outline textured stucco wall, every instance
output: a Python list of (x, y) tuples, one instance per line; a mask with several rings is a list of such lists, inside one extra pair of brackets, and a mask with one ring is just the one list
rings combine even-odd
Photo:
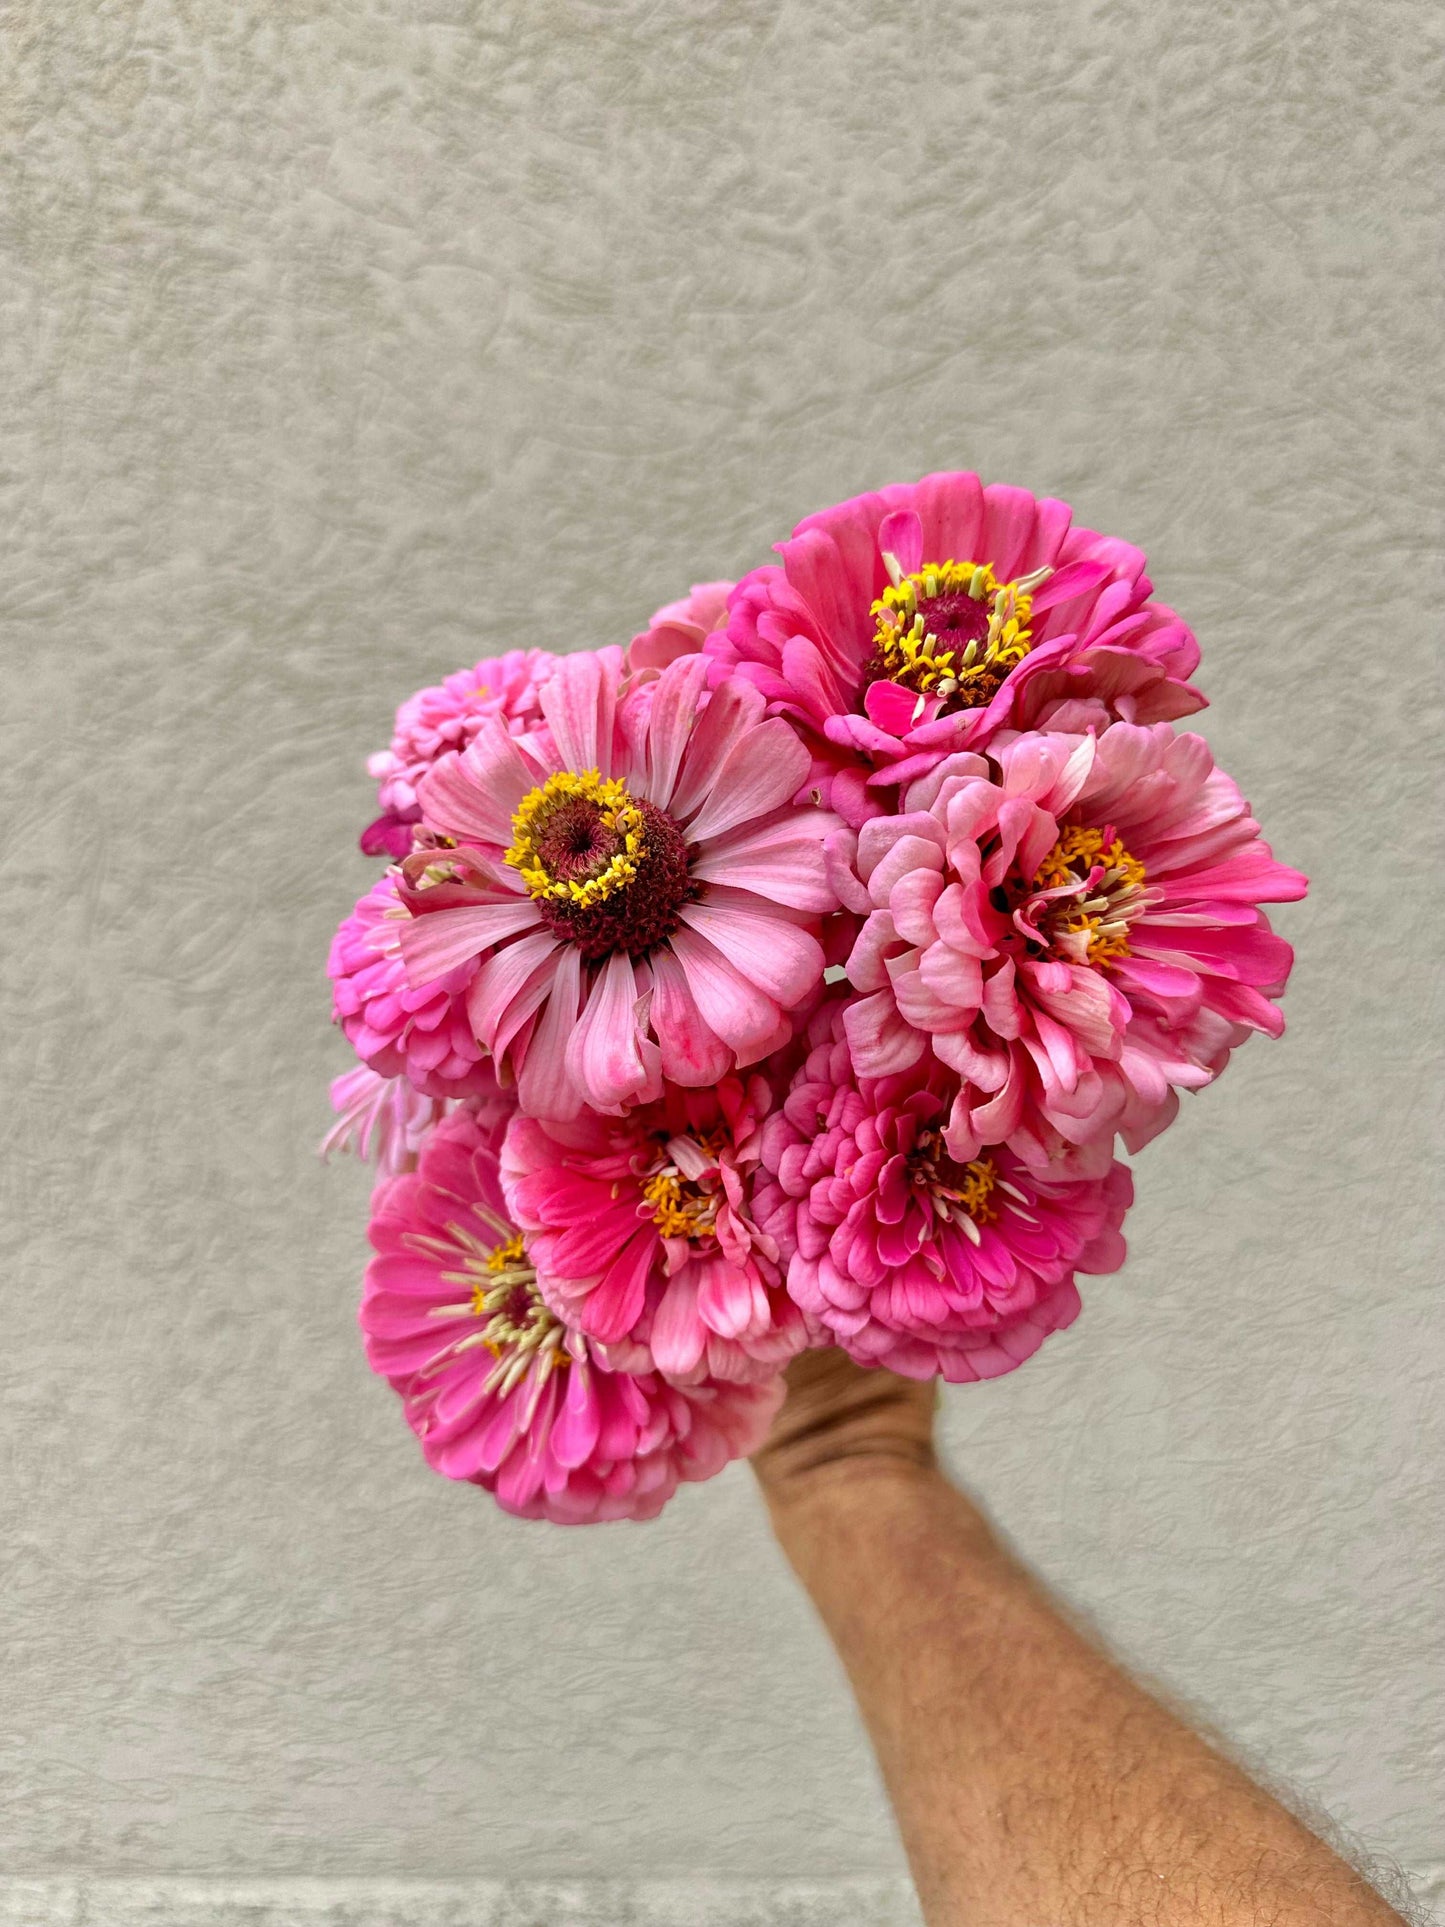
[(1211, 740), (1316, 894), (1279, 921), (1301, 950), (1284, 1043), (1256, 1042), (1140, 1163), (1128, 1270), (1091, 1288), (1083, 1321), (1010, 1381), (947, 1400), (951, 1454), (1021, 1544), (1133, 1659), (1417, 1875), (1441, 1869), (1440, 1290), (1424, 1204), (1433, 1172), (1426, 1008), (1439, 966), (1436, 675), (1422, 589), (1433, 547), (1431, 125), (1424, 0), (914, 0), (226, 0), (32, 0), (0, 7), (4, 980), (0, 1873), (501, 1878), (891, 1875), (900, 1862), (840, 1677), (772, 1548), (745, 1471), (685, 1495), (656, 1526), (573, 1535), (519, 1526), (425, 1472), (353, 1334), (366, 1180), (311, 1156), (342, 1047), (327, 1029), (321, 965), (330, 928), (371, 869), (349, 846), (369, 800), (360, 765), (405, 691), (505, 640), (568, 647), (625, 638), (659, 600), (755, 562), (798, 514), (858, 488), (954, 464), (1072, 498), (1082, 519), (1137, 539), (1203, 639)]

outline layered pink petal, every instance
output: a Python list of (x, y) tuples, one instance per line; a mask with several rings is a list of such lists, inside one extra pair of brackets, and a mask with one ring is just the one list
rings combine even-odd
[(1012, 737), (996, 746), (996, 778), (980, 773), (971, 754), (958, 766), (941, 765), (902, 790), (898, 814), (870, 819), (851, 841), (840, 834), (829, 842), (839, 897), (867, 914), (846, 963), (857, 996), (841, 1017), (859, 1076), (896, 1075), (927, 1059), (953, 1070), (964, 1084), (951, 1106), (952, 1144), (1006, 1142), (1034, 1167), (1121, 1130), (1144, 1133), (1172, 1087), (1194, 1089), (1212, 1080), (1249, 1028), (1278, 1034), (1274, 1004), (1288, 977), (1293, 953), (1270, 929), (1259, 901), (1298, 894), (1304, 879), (1275, 863), (1241, 797), (1197, 736), (1176, 736), (1167, 724), (1114, 723), (1097, 736), (1053, 732)]
[(766, 1123), (754, 1212), (788, 1261), (788, 1291), (861, 1364), (887, 1366), (911, 1376), (971, 1380), (1011, 1370), (1078, 1311), (1075, 1270), (1115, 1270), (1125, 1254), (1119, 1226), (1132, 1194), (1127, 1170), (1107, 1161), (1096, 1175), (1085, 1164), (1058, 1162), (1047, 1175), (1034, 1170), (1000, 1143), (955, 1160), (944, 1143), (951, 1089), (949, 1077), (927, 1066), (883, 1078), (860, 1077), (853, 1067), (842, 999), (820, 1008), (809, 1031), (814, 1047), (792, 1080), (786, 1103)]

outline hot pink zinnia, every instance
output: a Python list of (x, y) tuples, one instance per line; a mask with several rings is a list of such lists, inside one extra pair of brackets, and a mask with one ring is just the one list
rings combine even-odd
[(812, 1033), (818, 1038), (782, 1106), (764, 1126), (763, 1161), (772, 1178), (758, 1181), (754, 1209), (789, 1254), (788, 1290), (859, 1363), (887, 1367), (911, 1377), (967, 1381), (1006, 1374), (1031, 1355), (1049, 1333), (1071, 1323), (1079, 1308), (1074, 1272), (1113, 1272), (1126, 1256), (1119, 1228), (1133, 1194), (1129, 1172), (1104, 1152), (1095, 1175), (1039, 1175), (1001, 1145), (962, 1163), (951, 1156), (944, 1140), (952, 1082), (939, 1067), (879, 1079), (859, 1078), (851, 1067), (840, 1003), (820, 1012)]
[(777, 549), (783, 560), (745, 575), (731, 596), (726, 633), (709, 637), (705, 648), (721, 665), (758, 684), (773, 712), (791, 715), (842, 751), (829, 790), (830, 803), (856, 824), (888, 804), (886, 789), (918, 774), (952, 751), (981, 748), (1003, 729), (1102, 727), (1115, 718), (1144, 723), (1178, 718), (1202, 707), (1205, 700), (1188, 682), (1199, 656), (1194, 638), (1174, 611), (1154, 601), (1141, 550), (1071, 523), (1069, 505), (963, 473), (932, 474), (915, 485), (892, 486), (807, 517)]
[(490, 719), (464, 754), (444, 756), (419, 786), (426, 826), (457, 847), (414, 852), (403, 867), (412, 917), (399, 934), (409, 978), (420, 992), (462, 970), (475, 970), (465, 997), (470, 1031), (517, 1076), (523, 1110), (539, 1116), (574, 1116), (583, 1103), (609, 1113), (661, 1096), (662, 1079), (700, 1088), (767, 1055), (791, 1034), (788, 1013), (813, 991), (825, 965), (816, 933), (818, 916), (837, 907), (825, 874), (821, 842), (837, 819), (793, 802), (810, 760), (788, 722), (764, 719), (760, 692), (728, 680), (708, 693), (706, 660), (694, 655), (626, 680), (617, 649), (563, 658), (540, 697), (549, 736), (516, 741)]
[(556, 657), (545, 649), (518, 649), (481, 661), (413, 694), (398, 708), (391, 745), (368, 758), (368, 772), (378, 780), (382, 814), (362, 833), (361, 848), (367, 854), (388, 854), (398, 859), (406, 855), (412, 844), (411, 827), (421, 819), (416, 786), (442, 753), (465, 748), (487, 717), (497, 716), (513, 734), (531, 730), (540, 719), (538, 692), (555, 667)]
[(398, 898), (395, 874), (389, 872), (377, 881), (342, 922), (332, 943), (327, 969), (333, 984), (333, 1017), (366, 1065), (386, 1079), (404, 1075), (417, 1090), (437, 1100), (475, 1094), (489, 1097), (497, 1090), (495, 1075), (466, 1018), (465, 993), (476, 971), (476, 961), (464, 962), (436, 982), (417, 990), (409, 983), (399, 948), (399, 931), (408, 914)]
[(438, 1125), (415, 1172), (391, 1179), (377, 1190), (369, 1236), (377, 1253), (367, 1268), (360, 1317), (370, 1364), (396, 1388), (429, 1464), (445, 1476), (478, 1484), (513, 1514), (568, 1524), (653, 1517), (682, 1482), (706, 1479), (759, 1444), (782, 1397), (781, 1381), (675, 1387), (652, 1375), (611, 1371), (589, 1339), (565, 1328), (543, 1301), (524, 1245), (507, 1220), (491, 1135), (465, 1110)]
[(759, 1125), (771, 1099), (766, 1081), (726, 1077), (714, 1094), (670, 1088), (663, 1101), (612, 1120), (589, 1112), (569, 1123), (545, 1123), (519, 1115), (512, 1120), (502, 1151), (504, 1184), (514, 1221), (523, 1229), (545, 1298), (567, 1321), (601, 1342), (643, 1345), (648, 1360), (673, 1380), (771, 1376), (809, 1341), (806, 1321), (783, 1287), (776, 1244), (750, 1218), (748, 1187), (759, 1156)]
[(902, 813), (837, 833), (830, 848), (847, 905), (867, 918), (846, 966), (859, 996), (845, 1016), (855, 1067), (865, 1077), (893, 1074), (934, 1056), (958, 1073), (962, 1086), (947, 1127), (949, 1150), (964, 1162), (1000, 1141), (1040, 1168), (1065, 1147), (1121, 1132), (1132, 1150), (1160, 1130), (1177, 1109), (1177, 1089), (1207, 1085), (1251, 1029), (1279, 1036), (1284, 1023), (1276, 1005), (1293, 957), (1257, 905), (1302, 897), (1307, 879), (1275, 861), (1235, 784), (1217, 768), (1202, 737), (1119, 723), (1099, 735), (1033, 734), (994, 747), (997, 781), (982, 758), (961, 753), (904, 789)]

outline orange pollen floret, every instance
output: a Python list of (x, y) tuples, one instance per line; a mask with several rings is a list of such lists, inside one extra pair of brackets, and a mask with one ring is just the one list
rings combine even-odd
[(1100, 965), (1130, 954), (1129, 928), (1146, 906), (1146, 869), (1111, 831), (1079, 825), (1066, 825), (1031, 882), (1035, 892), (1074, 887), (1099, 872), (1089, 896), (1063, 900), (1047, 920), (1047, 935), (1065, 951), (1078, 951), (1081, 938), (1087, 962)]
[(998, 1214), (992, 1195), (999, 1180), (994, 1160), (988, 1154), (967, 1163), (959, 1163), (949, 1156), (937, 1130), (928, 1130), (919, 1139), (909, 1160), (913, 1183), (930, 1197), (934, 1211), (940, 1218), (949, 1219), (966, 1231), (972, 1241), (978, 1243), (977, 1225), (990, 1223)]
[(523, 1238), (516, 1234), (484, 1255), (469, 1254), (466, 1268), (472, 1282), (471, 1315), (485, 1322), (477, 1338), (499, 1363), (487, 1380), (487, 1390), (508, 1391), (535, 1361), (545, 1371), (566, 1366), (572, 1361), (564, 1347), (565, 1328), (543, 1300), (537, 1287), (535, 1270), (526, 1255)]
[[(661, 1237), (713, 1241), (716, 1213), (723, 1200), (722, 1186), (714, 1171), (705, 1172), (695, 1178), (688, 1178), (664, 1150), (663, 1161), (643, 1180), (642, 1194)], [(710, 1161), (715, 1163), (725, 1147), (727, 1133), (721, 1129), (708, 1134), (694, 1134), (693, 1140)]]
[(1053, 572), (1048, 566), (1019, 579), (1000, 583), (989, 563), (949, 560), (925, 564), (920, 570), (904, 576), (893, 557), (885, 557), (894, 582), (870, 608), (875, 624), (873, 660), (864, 681), (884, 679), (916, 692), (921, 700), (939, 698), (945, 711), (985, 706), (1033, 646), (1031, 593)]

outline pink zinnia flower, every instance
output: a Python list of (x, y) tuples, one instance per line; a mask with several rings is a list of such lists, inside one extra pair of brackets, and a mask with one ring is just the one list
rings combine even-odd
[(674, 1387), (654, 1375), (613, 1371), (587, 1337), (566, 1329), (543, 1301), (524, 1244), (507, 1221), (492, 1135), (464, 1110), (440, 1123), (423, 1150), (417, 1171), (384, 1182), (375, 1195), (370, 1235), (376, 1254), (367, 1270), (360, 1316), (369, 1363), (396, 1388), (429, 1465), (444, 1476), (481, 1485), (510, 1513), (568, 1524), (655, 1516), (682, 1482), (706, 1479), (759, 1444), (782, 1397), (782, 1382)]
[(761, 693), (734, 680), (707, 693), (705, 660), (694, 655), (624, 683), (618, 650), (563, 658), (540, 698), (549, 736), (516, 741), (490, 719), (464, 754), (444, 756), (419, 787), (426, 826), (458, 847), (416, 852), (403, 865), (412, 920), (399, 933), (407, 971), (418, 993), (469, 970), (468, 1029), (517, 1076), (523, 1110), (541, 1116), (574, 1116), (583, 1103), (610, 1113), (660, 1096), (663, 1079), (699, 1088), (762, 1058), (789, 1036), (788, 1012), (814, 990), (824, 966), (816, 919), (837, 905), (825, 874), (821, 842), (837, 819), (791, 802), (808, 772), (809, 758), (788, 722), (764, 719)]
[(806, 1321), (783, 1287), (776, 1245), (749, 1216), (748, 1187), (759, 1156), (759, 1124), (772, 1099), (763, 1077), (724, 1079), (715, 1094), (669, 1089), (663, 1101), (614, 1120), (589, 1112), (568, 1123), (548, 1123), (518, 1115), (508, 1131), (501, 1155), (512, 1217), (525, 1233), (544, 1297), (566, 1321), (600, 1342), (644, 1346), (648, 1360), (672, 1379), (770, 1377), (808, 1342)]
[(911, 1377), (967, 1381), (1006, 1374), (1031, 1355), (1049, 1333), (1070, 1323), (1080, 1308), (1074, 1273), (1116, 1271), (1126, 1254), (1119, 1228), (1132, 1196), (1131, 1175), (1104, 1153), (1098, 1175), (1040, 1175), (1003, 1146), (990, 1147), (965, 1163), (952, 1158), (943, 1137), (950, 1106), (946, 1072), (912, 1072), (880, 1079), (859, 1078), (852, 1068), (839, 1003), (813, 1026), (819, 1040), (794, 1080), (783, 1107), (764, 1126), (763, 1161), (773, 1178), (758, 1183), (754, 1209), (789, 1254), (788, 1290), (860, 1364), (887, 1367)]
[(1197, 735), (1175, 736), (1168, 725), (1115, 724), (1098, 737), (1039, 733), (994, 746), (997, 781), (982, 758), (962, 753), (904, 789), (901, 812), (832, 839), (837, 881), (849, 907), (866, 919), (846, 967), (859, 996), (845, 1017), (855, 1067), (864, 1076), (889, 1075), (937, 1057), (962, 1080), (948, 1127), (949, 1151), (962, 1162), (1005, 1140), (1028, 1162), (1044, 1166), (1061, 1148), (1121, 1132), (1132, 1150), (1162, 1128), (1177, 1108), (1176, 1090), (1205, 1086), (1251, 1029), (1279, 1036), (1284, 1020), (1276, 1008), (1293, 954), (1256, 906), (1303, 896), (1307, 879), (1275, 861), (1243, 799)]
[[(704, 647), (721, 664), (759, 686), (773, 712), (791, 715), (841, 749), (828, 800), (856, 824), (888, 803), (880, 791), (918, 774), (952, 751), (981, 748), (1001, 730), (1050, 726), (1077, 731), (1118, 719), (1141, 722), (1175, 719), (1203, 707), (1204, 699), (1188, 682), (1200, 653), (1192, 635), (1172, 609), (1154, 601), (1141, 550), (1071, 523), (1069, 505), (963, 473), (940, 473), (850, 500), (805, 519), (778, 549), (782, 561), (745, 575), (731, 596), (726, 634), (710, 636)], [(872, 777), (852, 759), (860, 755), (876, 766)]]
[(628, 666), (635, 670), (651, 667), (660, 669), (679, 657), (699, 653), (710, 633), (724, 627), (728, 598), (735, 585), (730, 581), (716, 581), (693, 585), (688, 596), (662, 607), (652, 615), (647, 629), (633, 638), (627, 653)]
[(396, 875), (389, 872), (377, 881), (342, 922), (332, 943), (327, 969), (333, 985), (333, 1017), (366, 1065), (386, 1079), (405, 1076), (418, 1091), (437, 1099), (496, 1093), (496, 1077), (466, 1018), (465, 993), (476, 971), (476, 961), (464, 962), (434, 983), (415, 990), (408, 980), (399, 947), (399, 932), (409, 915), (397, 895)]
[(405, 857), (412, 845), (411, 826), (421, 820), (416, 788), (425, 772), (446, 752), (466, 748), (486, 718), (496, 716), (514, 735), (534, 728), (540, 718), (538, 691), (555, 667), (556, 657), (544, 649), (515, 649), (495, 658), (487, 658), (411, 695), (398, 709), (391, 745), (368, 758), (368, 772), (378, 780), (382, 814), (362, 833), (361, 848), (366, 853)]

